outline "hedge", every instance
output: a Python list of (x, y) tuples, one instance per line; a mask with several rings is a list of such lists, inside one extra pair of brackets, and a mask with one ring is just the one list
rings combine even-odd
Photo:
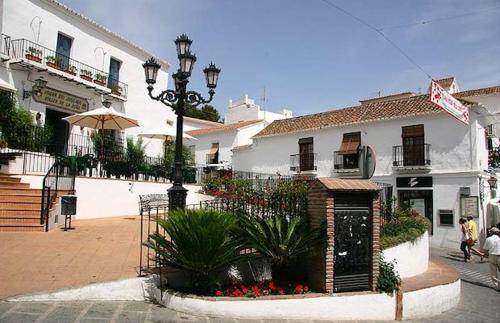
[(392, 220), (382, 225), (380, 237), (380, 246), (382, 250), (407, 242), (414, 241), (431, 228), (431, 223), (428, 219), (421, 215), (413, 216), (404, 216), (408, 214), (404, 211), (398, 211), (400, 214), (392, 219)]

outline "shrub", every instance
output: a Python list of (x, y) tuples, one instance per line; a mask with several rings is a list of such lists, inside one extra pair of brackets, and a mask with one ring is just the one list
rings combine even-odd
[(380, 239), (381, 248), (384, 249), (406, 242), (415, 240), (431, 228), (431, 222), (426, 218), (416, 213), (414, 213), (409, 210), (403, 210), (398, 208), (393, 213), (393, 220), (383, 224), (381, 228)]
[(189, 292), (204, 293), (214, 289), (218, 283), (217, 278), (221, 271), (241, 258), (241, 246), (230, 234), (236, 223), (236, 219), (232, 214), (206, 209), (197, 210), (180, 210), (170, 211), (167, 220), (159, 219), (158, 223), (165, 231), (165, 235), (157, 234), (150, 235), (146, 245), (154, 249), (159, 256), (162, 266), (169, 266), (178, 269), (189, 275)]
[(307, 217), (296, 217), (294, 218), (274, 216), (270, 218), (264, 219), (252, 217), (241, 217), (238, 225), (234, 231), (235, 236), (240, 240), (242, 246), (256, 251), (256, 257), (265, 259), (270, 262), (271, 266), (273, 279), (281, 283), (288, 283), (294, 280), (303, 279), (302, 274), (295, 265), (306, 262), (301, 258), (314, 253), (314, 248), (326, 240), (326, 226), (322, 225), (314, 229), (309, 228)]
[(394, 292), (398, 290), (398, 289), (401, 284), (401, 279), (399, 275), (394, 268), (394, 262), (387, 262), (381, 255), (379, 262), (379, 272), (378, 283), (377, 288), (379, 292), (383, 292), (388, 294), (392, 296)]

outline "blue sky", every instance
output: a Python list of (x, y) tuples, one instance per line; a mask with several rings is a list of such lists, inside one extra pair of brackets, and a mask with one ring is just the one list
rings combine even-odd
[[(428, 77), (403, 57), (378, 34), (320, 0), (167, 0), (60, 0), (65, 4), (170, 62), (174, 66), (178, 65), (173, 41), (178, 34), (187, 33), (193, 41), (192, 50), (198, 58), (192, 78), (191, 89), (206, 93), (201, 69), (212, 59), (222, 70), (214, 104), (224, 114), (229, 99), (238, 99), (247, 93), (260, 104), (266, 87), (265, 108), (274, 112), (288, 107), (298, 116), (357, 104), (359, 100), (377, 96), (379, 91), (384, 95), (406, 91), (425, 91), (429, 82)], [(461, 89), (500, 85), (500, 0), (328, 0), (379, 28), (404, 25), (422, 21), (437, 20), (424, 25), (383, 29), (384, 33), (407, 53), (435, 79), (456, 75)], [(461, 16), (453, 19), (438, 20), (445, 17)]]

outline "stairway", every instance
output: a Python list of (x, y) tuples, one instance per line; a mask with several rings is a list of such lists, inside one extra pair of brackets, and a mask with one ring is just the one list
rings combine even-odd
[(20, 178), (11, 177), (4, 174), (0, 174), (0, 232), (13, 231), (44, 231), (45, 226), (40, 224), (40, 214), (42, 189), (31, 189), (28, 183), (22, 183)]

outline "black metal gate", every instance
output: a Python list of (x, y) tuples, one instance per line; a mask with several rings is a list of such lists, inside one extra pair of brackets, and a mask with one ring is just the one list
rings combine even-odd
[(336, 195), (334, 201), (335, 222), (334, 237), (334, 291), (338, 292), (362, 290), (371, 290), (372, 266), (372, 196), (363, 194), (357, 195), (352, 194), (350, 195)]

